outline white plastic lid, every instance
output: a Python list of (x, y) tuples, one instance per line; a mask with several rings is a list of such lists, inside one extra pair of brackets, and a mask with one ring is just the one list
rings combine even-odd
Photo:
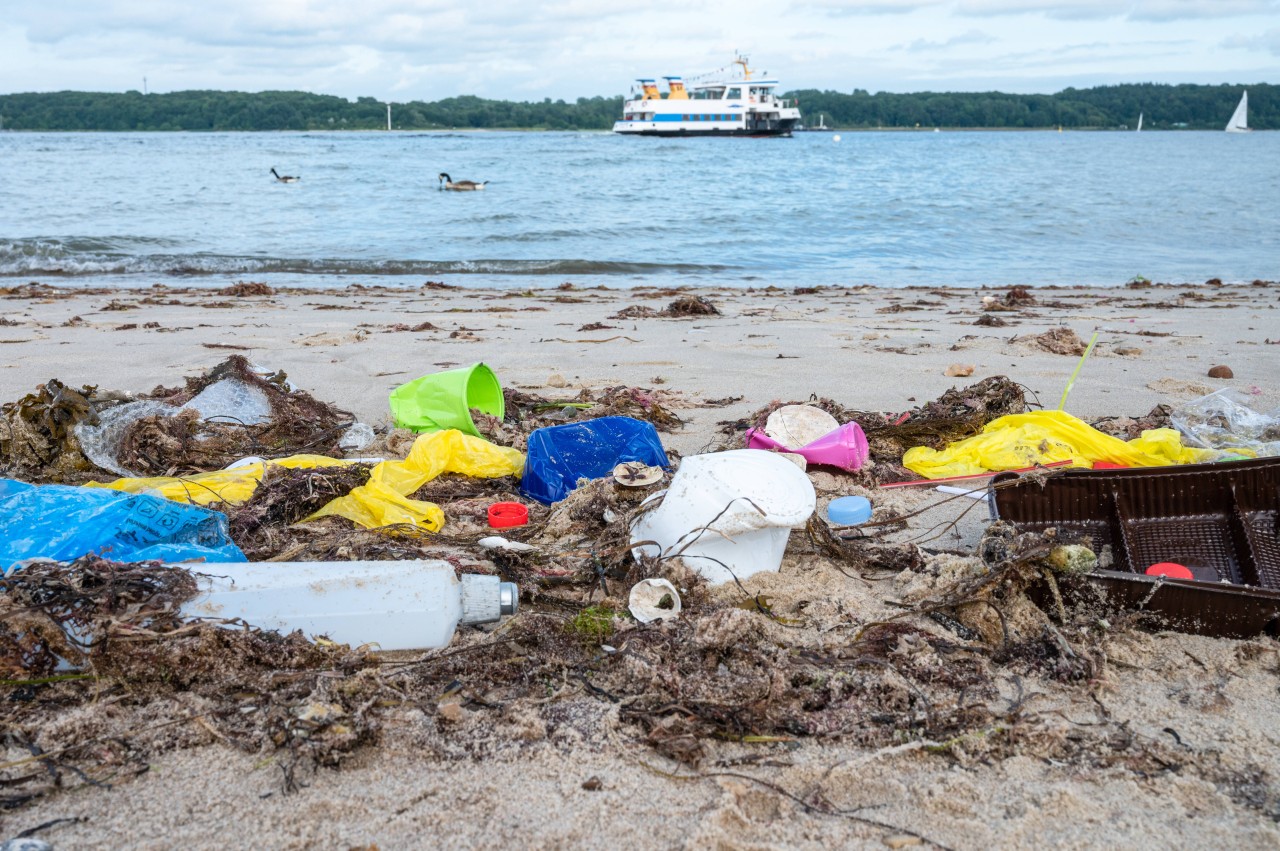
[(857, 525), (868, 521), (872, 515), (872, 507), (870, 501), (865, 497), (853, 495), (838, 498), (831, 501), (828, 507), (828, 517), (831, 522), (840, 525)]
[(774, 527), (794, 527), (807, 521), (815, 509), (816, 495), (809, 477), (791, 462), (773, 453), (745, 449), (692, 456), (684, 459), (665, 496), (663, 508), (670, 511), (679, 506), (679, 514), (692, 526), (714, 522), (714, 528), (730, 535), (738, 530)]

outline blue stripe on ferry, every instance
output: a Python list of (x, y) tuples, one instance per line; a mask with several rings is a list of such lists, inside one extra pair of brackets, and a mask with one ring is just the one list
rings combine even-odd
[[(683, 114), (657, 114), (651, 119), (645, 119), (657, 122), (683, 122), (685, 119)], [(698, 122), (700, 119), (692, 117), (692, 113), (688, 123)], [(737, 116), (729, 116), (724, 120), (730, 120)]]

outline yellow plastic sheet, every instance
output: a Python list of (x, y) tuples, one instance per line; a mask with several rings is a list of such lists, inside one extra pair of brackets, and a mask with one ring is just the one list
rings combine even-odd
[(375, 466), (368, 483), (333, 501), (307, 519), (333, 515), (345, 517), (367, 528), (407, 523), (422, 527), (430, 531), (439, 531), (445, 518), (440, 508), (432, 503), (410, 499), (406, 496), (442, 473), (458, 473), (479, 478), (489, 478), (521, 474), (525, 455), (511, 448), (497, 446), (482, 439), (451, 429), (420, 435), (404, 461), (385, 461)]
[[(522, 473), (525, 456), (517, 450), (498, 446), (455, 429), (420, 435), (405, 460), (384, 461), (374, 466), (368, 483), (332, 501), (307, 519), (325, 516), (343, 516), (368, 529), (395, 524), (411, 524), (436, 532), (444, 525), (443, 511), (432, 503), (407, 498), (413, 492), (442, 473), (457, 473), (483, 479)], [(309, 468), (349, 464), (354, 462), (314, 455), (298, 455), (232, 469), (179, 477), (125, 478), (106, 484), (90, 482), (89, 487), (105, 487), (131, 493), (147, 492), (181, 502), (204, 505), (218, 500), (234, 504), (248, 500), (264, 475), (267, 463), (293, 468)]]
[(1100, 461), (1135, 467), (1161, 466), (1206, 461), (1214, 455), (1213, 451), (1183, 447), (1178, 431), (1166, 428), (1144, 431), (1139, 438), (1127, 442), (1102, 433), (1064, 411), (1039, 411), (1005, 416), (988, 423), (980, 434), (951, 444), (941, 451), (916, 446), (904, 454), (903, 465), (927, 479), (980, 474), (987, 472), (1015, 469), (1070, 460), (1075, 467), (1089, 467)]
[(86, 487), (108, 488), (130, 493), (148, 493), (179, 502), (203, 505), (218, 501), (237, 504), (247, 501), (263, 477), (268, 463), (288, 468), (311, 468), (346, 465), (354, 462), (324, 456), (303, 454), (264, 462), (258, 462), (234, 468), (178, 477), (123, 478), (109, 483), (89, 482)]

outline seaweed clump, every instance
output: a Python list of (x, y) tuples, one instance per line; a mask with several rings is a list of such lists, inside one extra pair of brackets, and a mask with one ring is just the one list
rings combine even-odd
[(841, 424), (857, 422), (868, 438), (871, 462), (887, 466), (880, 473), (891, 477), (903, 453), (914, 446), (928, 446), (935, 449), (977, 433), (990, 421), (1009, 414), (1025, 413), (1027, 406), (1024, 387), (1005, 376), (993, 376), (961, 389), (952, 388), (937, 398), (914, 409), (900, 414), (864, 411), (846, 407), (833, 400), (814, 396), (805, 401), (774, 401), (741, 420), (721, 423), (721, 434), (734, 438), (750, 428), (763, 429), (771, 413), (786, 405), (806, 405), (819, 408), (830, 414)]
[(1071, 328), (1060, 327), (1025, 339), (1028, 345), (1053, 354), (1073, 356), (1080, 356), (1084, 354), (1087, 348), (1086, 344)]
[(1158, 403), (1148, 414), (1138, 417), (1116, 416), (1105, 417), (1090, 423), (1091, 427), (1104, 433), (1127, 441), (1140, 437), (1143, 431), (1161, 428), (1172, 428), (1172, 405)]
[(689, 294), (678, 297), (661, 310), (641, 305), (635, 305), (624, 308), (608, 318), (614, 319), (657, 318), (685, 318), (699, 316), (721, 315), (721, 311), (709, 300), (701, 296)]
[(271, 413), (265, 423), (243, 423), (226, 416), (208, 420), (192, 409), (170, 416), (159, 414), (143, 417), (125, 427), (115, 458), (123, 468), (145, 475), (170, 475), (218, 469), (246, 456), (279, 457), (307, 452), (339, 457), (345, 454), (339, 445), (343, 433), (354, 421), (353, 415), (290, 386), (283, 371), (265, 374), (254, 368), (243, 356), (234, 355), (202, 376), (188, 379), (184, 388), (156, 387), (150, 398), (180, 407), (217, 382), (232, 381), (258, 391), (266, 400)]
[(274, 289), (266, 283), (260, 282), (237, 281), (237, 282), (220, 290), (221, 294), (233, 296), (269, 296), (274, 295)]
[(97, 410), (93, 400), (98, 388), (86, 385), (77, 390), (53, 378), (22, 399), (0, 405), (0, 419), (5, 427), (0, 430), (0, 471), (7, 475), (33, 482), (77, 482), (96, 467), (82, 454), (73, 426), (82, 421), (97, 422)]
[[(347, 751), (376, 739), (377, 726), (370, 710), (381, 683), (357, 674), (378, 664), (371, 655), (339, 645), (311, 642), (297, 632), (286, 635), (245, 626), (231, 628), (183, 618), (179, 607), (198, 592), (197, 576), (180, 567), (156, 563), (116, 564), (89, 555), (72, 564), (34, 563), (0, 580), (0, 671), (14, 687), (6, 727), (7, 743), (25, 748), (43, 764), (43, 771), (4, 775), (0, 806), (15, 807), (75, 781), (102, 786), (112, 779), (146, 771), (148, 750), (220, 741), (250, 752), (281, 751), (286, 790), (295, 786), (295, 771), (314, 765), (336, 765)], [(48, 722), (74, 705), (83, 708), (74, 724)], [(134, 717), (119, 718), (130, 707)]]
[(334, 499), (345, 495), (369, 480), (371, 469), (368, 465), (358, 464), (301, 469), (268, 464), (261, 480), (249, 500), (238, 506), (222, 508), (229, 515), (229, 528), (232, 539), (251, 560), (261, 560), (279, 555), (281, 544), (289, 539), (287, 527), (299, 522)]
[(585, 388), (570, 398), (550, 399), (511, 388), (504, 388), (505, 416), (501, 419), (476, 409), (470, 411), (480, 435), (498, 444), (524, 450), (530, 433), (537, 429), (572, 422), (581, 422), (608, 416), (624, 416), (651, 423), (659, 431), (671, 432), (683, 427), (684, 422), (671, 408), (683, 399), (677, 391), (619, 385), (596, 390)]

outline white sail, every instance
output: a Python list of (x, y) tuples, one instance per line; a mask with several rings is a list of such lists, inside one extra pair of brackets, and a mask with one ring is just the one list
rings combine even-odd
[(1247, 120), (1247, 91), (1245, 91), (1236, 109), (1226, 127), (1226, 132), (1249, 132)]
[(1139, 118), (1137, 124), (1136, 132), (1141, 132), (1143, 123), (1143, 113), (1140, 112)]

